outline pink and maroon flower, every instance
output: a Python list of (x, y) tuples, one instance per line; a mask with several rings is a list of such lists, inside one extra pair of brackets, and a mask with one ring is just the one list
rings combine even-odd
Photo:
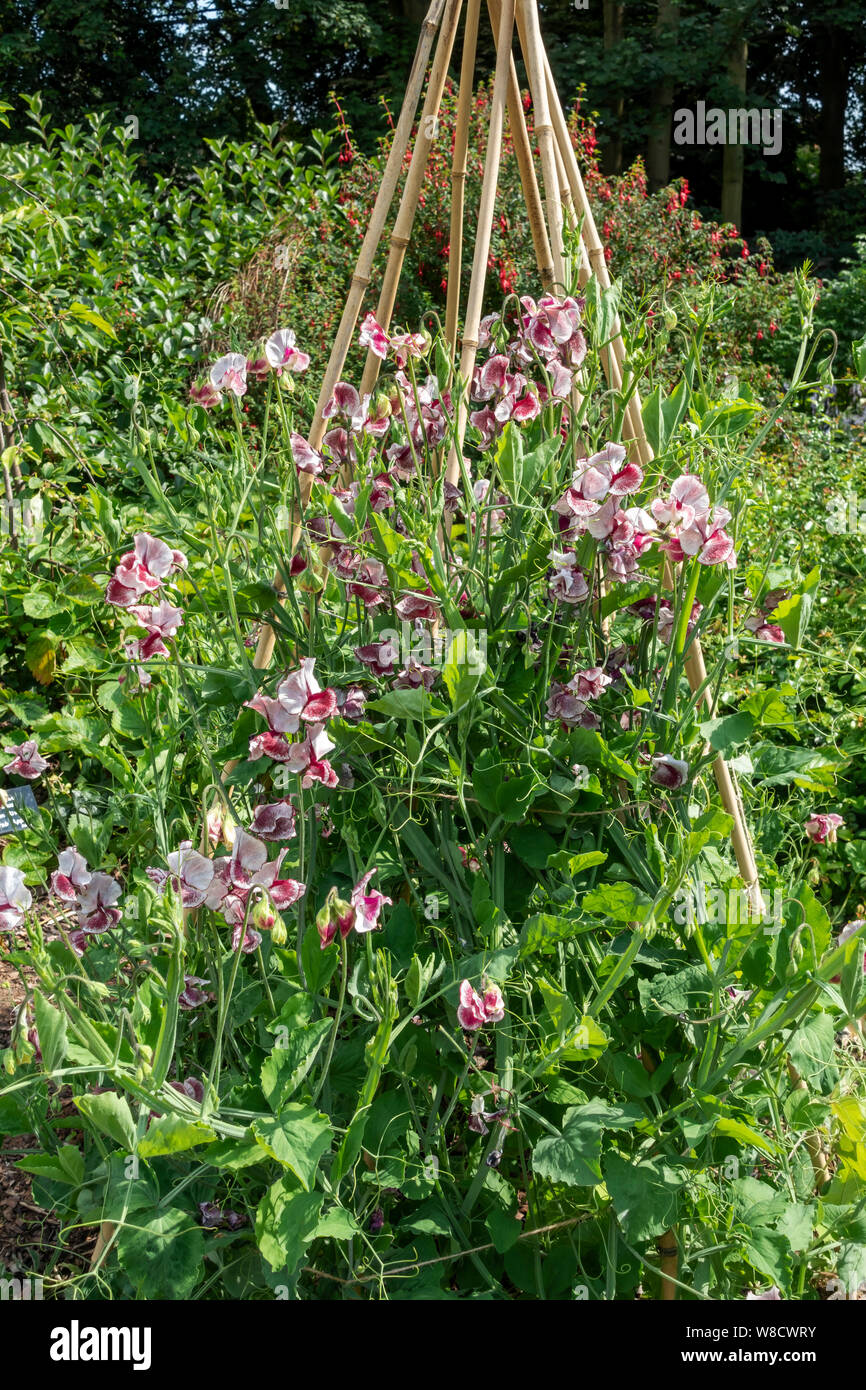
[(296, 334), (290, 329), (279, 329), (265, 343), (265, 355), (270, 365), (280, 376), (284, 370), (290, 373), (299, 374), (307, 370), (310, 364), (310, 356), (296, 348)]
[(487, 985), (482, 996), (475, 991), (468, 980), (462, 980), (460, 987), (457, 1017), (461, 1027), (467, 1031), (476, 1031), (488, 1023), (503, 1021), (505, 1011), (503, 997), (497, 985)]
[(270, 804), (261, 804), (255, 807), (250, 832), (265, 841), (283, 841), (296, 837), (296, 811), (290, 800), (284, 799)]
[(374, 867), (366, 873), (353, 888), (349, 903), (354, 910), (354, 927), (357, 932), (362, 934), (373, 930), (377, 927), (380, 914), (384, 904), (392, 905), (392, 899), (375, 890), (369, 894), (366, 890), (370, 880), (377, 871)]
[(10, 745), (5, 747), (5, 751), (14, 755), (11, 761), (4, 766), (4, 771), (32, 781), (38, 779), (50, 764), (39, 752), (36, 740), (28, 739), (17, 745)]
[(51, 891), (64, 902), (75, 902), (90, 881), (91, 876), (84, 858), (75, 848), (71, 847), (58, 854), (58, 868), (52, 873), (50, 883)]
[(25, 885), (23, 871), (13, 866), (0, 865), (0, 932), (14, 931), (23, 920), (25, 912), (32, 906), (32, 895)]
[(837, 839), (837, 832), (844, 824), (843, 818), (835, 812), (826, 814), (815, 814), (805, 822), (805, 832), (809, 839), (816, 843), (835, 843)]

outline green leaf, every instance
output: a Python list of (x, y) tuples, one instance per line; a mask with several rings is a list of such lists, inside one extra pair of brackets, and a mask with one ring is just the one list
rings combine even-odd
[[(523, 487), (524, 465), (522, 433), (510, 420), (506, 425), (498, 442), (495, 454), (495, 460), (501, 482), (512, 499), (518, 501)], [(483, 530), (485, 522), (483, 516), (479, 523)]]
[(699, 726), (701, 736), (710, 742), (712, 748), (727, 757), (732, 750), (747, 741), (754, 727), (754, 721), (748, 713), (739, 712), (732, 714), (704, 721)]
[(643, 1116), (643, 1110), (637, 1105), (610, 1106), (602, 1101), (596, 1100), (565, 1111), (561, 1134), (557, 1137), (545, 1137), (536, 1144), (533, 1151), (532, 1164), (535, 1173), (553, 1182), (576, 1186), (592, 1186), (601, 1182), (601, 1137), (604, 1129), (630, 1129)]
[(338, 1240), (347, 1240), (361, 1233), (361, 1228), (351, 1213), (342, 1207), (334, 1206), (321, 1217), (315, 1232), (315, 1238), (330, 1238)]
[(22, 605), (27, 616), (36, 619), (46, 619), (67, 611), (69, 606), (65, 600), (56, 598), (43, 591), (32, 590), (22, 598)]
[(332, 1025), (330, 1019), (320, 1019), (315, 1021), (306, 1021), (293, 1028), (276, 1024), (277, 1040), (273, 1049), (262, 1065), (261, 1072), (262, 1090), (268, 1103), (275, 1114), (279, 1114), (309, 1072), (323, 1043), (331, 1030)]
[(717, 1118), (715, 1126), (716, 1132), (750, 1148), (754, 1147), (771, 1155), (775, 1155), (779, 1148), (762, 1133), (752, 1128), (742, 1121), (731, 1117), (722, 1116)]
[(297, 1103), (290, 1103), (281, 1109), (279, 1117), (270, 1118), (260, 1117), (251, 1124), (251, 1132), (266, 1152), (294, 1174), (308, 1192), (312, 1188), (320, 1158), (330, 1149), (332, 1133), (329, 1118), (309, 1106)]
[(820, 582), (820, 570), (816, 567), (807, 576), (799, 590), (788, 598), (781, 601), (770, 616), (770, 621), (782, 628), (786, 638), (793, 647), (800, 647), (807, 631)]
[(116, 341), (117, 336), (115, 330), (100, 314), (79, 301), (73, 301), (63, 312), (71, 315), (99, 329), (103, 333)]
[(448, 711), (440, 704), (422, 687), (417, 688), (393, 690), (366, 705), (366, 710), (377, 712), (389, 717), (401, 719), (416, 719), (420, 721), (437, 721), (445, 717)]
[(316, 1236), (324, 1199), (321, 1193), (299, 1191), (290, 1178), (282, 1178), (270, 1187), (258, 1205), (255, 1218), (255, 1233), (260, 1252), (274, 1271), (285, 1270), (288, 1277), (292, 1275), (303, 1257), (306, 1244)]
[(555, 950), (557, 943), (567, 940), (580, 933), (592, 929), (595, 925), (581, 920), (564, 916), (555, 916), (548, 914), (538, 914), (525, 922), (521, 931), (519, 946), (521, 960), (534, 953), (549, 954)]
[(790, 1286), (792, 1260), (790, 1243), (784, 1234), (761, 1227), (751, 1229), (744, 1241), (745, 1253), (750, 1264), (785, 1292)]
[(186, 1151), (198, 1145), (216, 1141), (217, 1135), (209, 1126), (199, 1121), (188, 1120), (179, 1115), (167, 1114), (152, 1121), (146, 1133), (138, 1142), (137, 1150), (140, 1157), (147, 1159)]
[(641, 1004), (647, 1016), (663, 1014), (696, 1013), (706, 1015), (710, 1012), (708, 1006), (711, 1001), (712, 984), (706, 969), (703, 965), (688, 967), (669, 976), (657, 975), (649, 979), (640, 979), (638, 986)]
[(84, 1157), (76, 1145), (64, 1145), (54, 1154), (32, 1154), (18, 1161), (14, 1166), (20, 1170), (46, 1179), (75, 1187), (81, 1186), (84, 1176)]
[(636, 1162), (612, 1152), (604, 1162), (604, 1181), (627, 1239), (636, 1243), (641, 1243), (661, 1234), (677, 1223), (678, 1218), (679, 1194), (684, 1184), (684, 1176), (682, 1172), (667, 1165), (659, 1159)]
[(586, 893), (581, 902), (582, 909), (595, 915), (618, 921), (630, 922), (634, 921), (641, 922), (645, 920), (652, 901), (633, 884), (624, 882), (602, 884)]
[(498, 1254), (504, 1254), (515, 1244), (522, 1234), (522, 1225), (515, 1214), (496, 1207), (489, 1214), (486, 1221), (486, 1228)]
[(73, 1099), (80, 1112), (101, 1131), (129, 1152), (133, 1152), (136, 1145), (136, 1128), (127, 1100), (111, 1092), (96, 1095), (84, 1095)]
[(40, 1046), (43, 1056), (43, 1065), (46, 1072), (51, 1074), (60, 1068), (66, 1055), (67, 1045), (67, 1023), (65, 1015), (58, 1009), (48, 1003), (38, 990), (34, 995), (34, 1011)]
[(155, 1211), (150, 1216), (141, 1211), (129, 1213), (118, 1229), (116, 1249), (119, 1263), (129, 1277), (138, 1294), (146, 1300), (159, 1299), (184, 1300), (190, 1296), (203, 1272), (205, 1245), (203, 1232), (190, 1212), (173, 1206)]

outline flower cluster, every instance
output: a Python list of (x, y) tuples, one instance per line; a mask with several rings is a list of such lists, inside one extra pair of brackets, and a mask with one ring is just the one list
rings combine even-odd
[(300, 374), (306, 371), (310, 364), (310, 356), (296, 347), (296, 334), (290, 329), (279, 329), (264, 343), (264, 355), (249, 359), (238, 353), (229, 353), (218, 359), (211, 369), (208, 380), (194, 385), (190, 390), (190, 400), (206, 409), (211, 409), (221, 404), (226, 392), (240, 398), (247, 393), (249, 378), (260, 380), (266, 378), (272, 369), (279, 378), (285, 373)]
[[(145, 871), (160, 893), (164, 893), (169, 885), (180, 895), (182, 905), (187, 910), (203, 907), (220, 913), (233, 931), (233, 946), (236, 950), (241, 943), (241, 934), (247, 921), (250, 894), (257, 889), (265, 900), (264, 911), (252, 914), (256, 926), (269, 930), (277, 919), (268, 904), (278, 911), (291, 907), (306, 891), (305, 884), (294, 879), (278, 877), (286, 851), (282, 849), (274, 860), (269, 861), (267, 844), (242, 829), (236, 828), (231, 854), (212, 859), (194, 850), (190, 841), (182, 842), (178, 850), (167, 856), (168, 869), (150, 867)], [(261, 944), (261, 933), (248, 924), (241, 949), (248, 954)], [(186, 1007), (196, 1007), (197, 990)], [(193, 985), (205, 982), (191, 978)]]
[(557, 682), (552, 683), (548, 699), (547, 712), (549, 718), (561, 720), (563, 728), (581, 727), (596, 730), (600, 728), (600, 718), (589, 708), (589, 702), (599, 697), (607, 686), (612, 685), (612, 677), (601, 668), (593, 667), (578, 672), (565, 686)]
[(521, 313), (514, 315), (491, 314), (482, 321), (478, 346), (490, 353), (476, 370), (471, 387), (471, 398), (481, 406), (470, 414), (470, 423), (479, 433), (483, 447), (488, 447), (500, 434), (509, 420), (521, 425), (535, 419), (548, 401), (564, 401), (571, 392), (575, 372), (586, 358), (587, 344), (580, 326), (584, 301), (568, 297), (560, 300), (551, 295), (545, 295), (537, 302), (527, 295), (520, 300)]
[(121, 886), (113, 876), (102, 872), (91, 873), (84, 858), (77, 849), (69, 847), (58, 855), (58, 868), (51, 874), (50, 889), (61, 902), (74, 905), (80, 927), (69, 934), (69, 940), (77, 955), (83, 955), (89, 936), (98, 935), (116, 926), (121, 916), (121, 910), (117, 905), (121, 897)]
[(479, 995), (472, 987), (470, 981), (464, 979), (460, 984), (457, 1016), (460, 1026), (467, 1031), (475, 1031), (490, 1023), (502, 1022), (505, 1015), (504, 1002), (499, 986), (485, 983), (483, 995)]
[[(125, 654), (130, 661), (136, 663), (170, 655), (165, 642), (173, 637), (183, 622), (183, 612), (162, 597), (154, 604), (141, 604), (137, 601), (146, 595), (154, 595), (177, 570), (186, 567), (187, 559), (181, 551), (172, 549), (162, 541), (144, 532), (135, 535), (133, 550), (122, 557), (107, 588), (105, 596), (107, 602), (126, 611), (145, 632), (145, 636), (134, 638), (125, 644)], [(140, 665), (136, 667), (137, 691), (146, 688), (151, 682), (151, 675)]]
[[(274, 698), (258, 693), (247, 705), (266, 719), (268, 730), (252, 737), (249, 747), (249, 758), (254, 761), (266, 756), (301, 777), (301, 787), (308, 788), (316, 781), (331, 789), (338, 784), (339, 777), (325, 756), (336, 747), (326, 733), (325, 724), (337, 711), (337, 694), (332, 688), (322, 689), (314, 675), (315, 658), (305, 658), (298, 669), (289, 673), (278, 686)], [(287, 735), (302, 733), (302, 738), (290, 741)]]
[(336, 889), (330, 890), (325, 904), (317, 915), (316, 924), (323, 950), (336, 939), (338, 931), (342, 940), (346, 939), (353, 928), (358, 934), (364, 934), (377, 928), (382, 909), (386, 904), (391, 905), (392, 899), (375, 890), (367, 892), (370, 880), (377, 871), (374, 867), (368, 871), (353, 888), (348, 902), (338, 897)]

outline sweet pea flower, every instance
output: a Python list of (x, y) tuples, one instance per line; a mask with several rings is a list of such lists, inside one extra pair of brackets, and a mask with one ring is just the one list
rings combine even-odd
[(370, 880), (377, 871), (374, 867), (366, 873), (353, 888), (350, 899), (350, 904), (355, 914), (353, 924), (356, 932), (363, 934), (377, 928), (379, 916), (384, 905), (392, 905), (392, 899), (375, 890), (371, 893), (365, 892)]
[(256, 951), (261, 944), (263, 938), (259, 932), (247, 927), (242, 944), (240, 947), (243, 924), (242, 920), (234, 925), (232, 937), (232, 949), (237, 952), (239, 945), (243, 954), (250, 954)]
[(472, 987), (469, 981), (464, 979), (461, 983), (459, 994), (460, 1001), (457, 1011), (457, 1017), (461, 1027), (467, 1031), (476, 1031), (489, 1022), (500, 1022), (504, 1017), (504, 1001), (499, 987), (495, 985), (486, 987), (482, 997)]
[(361, 347), (365, 347), (381, 360), (386, 360), (390, 343), (389, 338), (372, 313), (367, 313), (359, 331), (359, 343)]
[(199, 383), (190, 388), (189, 397), (192, 404), (196, 404), (207, 410), (211, 409), (222, 403), (222, 393), (218, 390), (208, 381)]
[(296, 335), (292, 329), (279, 329), (265, 343), (265, 355), (269, 364), (280, 376), (284, 370), (296, 374), (306, 371), (310, 364), (310, 356), (296, 348)]
[(745, 1301), (781, 1301), (781, 1294), (778, 1286), (773, 1286), (761, 1292), (746, 1291)]
[(612, 678), (606, 674), (602, 668), (594, 667), (577, 673), (568, 684), (568, 689), (572, 690), (582, 701), (599, 697), (605, 688), (612, 683)]
[(78, 919), (82, 931), (89, 935), (100, 934), (119, 923), (121, 912), (113, 905), (121, 898), (121, 885), (110, 875), (97, 871), (90, 878), (78, 900)]
[(296, 812), (291, 802), (287, 798), (270, 804), (261, 804), (255, 807), (250, 832), (265, 841), (282, 841), (294, 838), (296, 834)]
[(336, 692), (330, 689), (324, 691), (314, 676), (315, 658), (305, 658), (298, 669), (288, 674), (278, 685), (275, 699), (258, 694), (247, 703), (248, 707), (262, 714), (267, 720), (271, 732), (294, 733), (299, 731), (302, 719), (305, 723), (321, 723), (336, 712)]
[(168, 872), (160, 885), (161, 870), (146, 869), (148, 876), (164, 890), (166, 880), (170, 881), (174, 890), (180, 893), (183, 907), (190, 909), (203, 905), (214, 874), (214, 862), (192, 848), (192, 841), (182, 841), (178, 850), (167, 855)]
[(655, 499), (650, 506), (656, 521), (663, 525), (678, 527), (690, 527), (697, 515), (705, 515), (709, 510), (709, 494), (698, 476), (690, 474), (683, 474), (675, 480), (666, 499)]
[(247, 377), (259, 381), (264, 380), (268, 377), (270, 370), (270, 365), (266, 357), (259, 357), (252, 359), (247, 359), (246, 366)]
[(179, 1007), (185, 1011), (193, 1011), (210, 1000), (213, 996), (208, 992), (198, 987), (210, 983), (206, 978), (184, 975), (184, 989), (180, 994), (178, 1000)]
[(827, 814), (815, 814), (805, 822), (805, 832), (809, 839), (816, 843), (835, 843), (837, 839), (837, 832), (844, 824), (843, 818), (835, 812)]
[(652, 758), (653, 769), (650, 775), (650, 781), (654, 784), (669, 790), (675, 790), (685, 785), (689, 776), (689, 765), (687, 761), (677, 759), (668, 754)]
[(198, 1078), (188, 1078), (182, 1082), (178, 1081), (172, 1081), (169, 1083), (171, 1087), (194, 1102), (199, 1105), (203, 1102), (205, 1093), (203, 1084)]
[(295, 464), (298, 470), (318, 477), (323, 473), (325, 465), (323, 455), (311, 447), (305, 438), (297, 432), (292, 432), (290, 436), (290, 445)]
[(134, 538), (134, 550), (121, 557), (106, 591), (106, 601), (112, 605), (127, 608), (131, 608), (143, 594), (155, 591), (179, 568), (186, 568), (187, 560), (182, 551), (172, 549), (162, 541), (146, 533), (137, 533)]
[(26, 740), (18, 745), (10, 745), (5, 747), (5, 751), (14, 755), (13, 760), (4, 766), (4, 771), (32, 781), (38, 779), (49, 766), (48, 761), (39, 753), (36, 739)]
[(554, 571), (549, 583), (549, 594), (552, 600), (572, 604), (582, 603), (589, 595), (589, 588), (582, 569), (578, 564), (576, 555), (572, 552), (561, 553), (553, 550), (548, 557)]
[(0, 865), (0, 931), (11, 931), (16, 929), (23, 920), (24, 914), (32, 905), (32, 895), (25, 885), (23, 872), (16, 867)]
[(231, 885), (245, 895), (254, 887), (270, 888), (277, 876), (286, 851), (280, 851), (276, 860), (268, 862), (268, 852), (266, 844), (238, 827), (236, 832), (229, 863), (229, 876)]
[(247, 392), (247, 361), (244, 355), (236, 353), (231, 353), (223, 356), (212, 367), (210, 373), (210, 384), (218, 391), (228, 390), (240, 398)]
[(400, 654), (397, 645), (391, 641), (384, 641), (354, 648), (354, 654), (357, 660), (370, 668), (373, 674), (381, 677), (391, 675)]
[(58, 868), (52, 873), (50, 883), (51, 891), (64, 902), (74, 902), (89, 883), (92, 876), (87, 867), (86, 861), (77, 849), (70, 847), (58, 854)]

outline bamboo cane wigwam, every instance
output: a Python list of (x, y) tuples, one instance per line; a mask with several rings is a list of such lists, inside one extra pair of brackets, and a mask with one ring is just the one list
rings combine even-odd
[[(473, 262), (460, 346), (459, 383), (455, 386), (456, 428), (447, 463), (447, 480), (456, 483), (469, 406), (468, 389), (474, 373), (507, 110), (540, 280), (545, 291), (568, 292), (568, 271), (563, 228), (580, 226), (578, 280), (582, 287), (593, 273), (603, 291), (611, 286), (609, 271), (540, 32), (537, 0), (486, 0), (496, 47), (496, 62), (481, 195), (474, 223)], [(478, 31), (483, 11), (478, 0), (432, 0), (421, 33), (385, 171), (334, 341), (309, 434), (309, 445), (318, 449), (327, 426), (322, 413), (343, 371), (401, 174), (426, 77), (426, 95), (395, 223), (375, 317), (388, 330), (432, 146), (438, 131), (438, 115), (461, 16), (466, 15), (452, 169), (451, 237), (445, 322), (447, 340), (455, 351), (458, 343), (460, 269), (463, 263), (466, 171)], [(625, 392), (623, 438), (632, 458), (645, 467), (654, 458), (643, 424), (639, 391), (629, 379), (626, 350), (619, 321), (614, 322), (609, 343), (601, 351), (602, 366), (612, 391)], [(752, 843), (734, 777), (721, 755), (714, 766), (721, 799), (733, 822), (731, 838), (740, 874), (757, 911), (762, 904)], [(540, 182), (526, 125), (513, 54), (515, 32), (524, 58), (534, 112), (534, 134), (539, 156)], [(667, 1231), (660, 1241), (662, 1298), (674, 1298), (677, 1261), (674, 1231)], [(686, 668), (692, 692), (701, 691), (707, 676), (698, 639), (690, 643)], [(274, 631), (263, 629), (253, 665), (260, 670), (269, 666), (274, 649)], [(302, 515), (296, 510), (289, 520), (288, 556), (294, 555), (302, 536)], [(362, 382), (362, 393), (375, 385), (380, 361), (369, 353)], [(300, 509), (309, 501), (313, 477), (300, 474)], [(273, 584), (281, 595), (285, 588), (284, 572), (276, 573)]]

